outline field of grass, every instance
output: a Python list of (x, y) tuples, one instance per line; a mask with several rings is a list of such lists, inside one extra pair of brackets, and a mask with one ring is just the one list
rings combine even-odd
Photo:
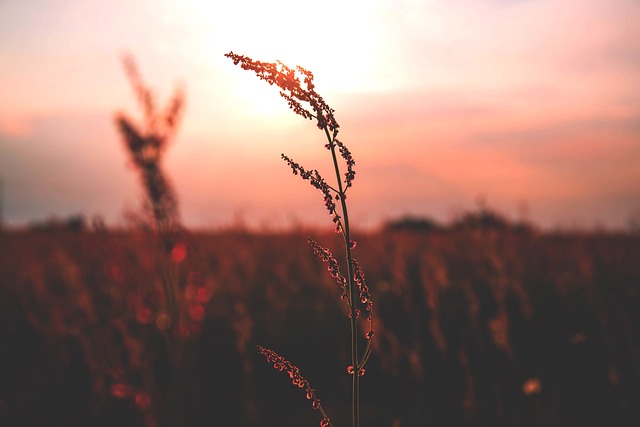
[(336, 184), (282, 154), (291, 171), (320, 191), (334, 231), (254, 233), (241, 229), (204, 233), (187, 232), (180, 220), (178, 197), (161, 162), (183, 114), (184, 93), (178, 88), (164, 110), (158, 110), (151, 90), (142, 81), (132, 57), (124, 57), (124, 66), (144, 115), (141, 124), (120, 112), (114, 118), (144, 192), (143, 211), (128, 231), (109, 230), (97, 222), (90, 231), (79, 216), (63, 224), (45, 224), (23, 231), (0, 229), (0, 425), (59, 427), (179, 427), (224, 426), (253, 427), (306, 425), (368, 427), (458, 426), (463, 427), (587, 427), (640, 425), (640, 234), (604, 232), (542, 233), (526, 224), (512, 224), (483, 207), (445, 228), (425, 219), (407, 218), (388, 224), (382, 231), (357, 233), (350, 225), (346, 200), (356, 175), (354, 157), (338, 136), (339, 126), (333, 110), (315, 90), (311, 71), (257, 60), (230, 52), (224, 56), (276, 87), (295, 114), (313, 121), (324, 134)]
[[(336, 427), (348, 423), (350, 383), (346, 369), (350, 362), (347, 312), (337, 301), (340, 291), (301, 233), (253, 234), (242, 230), (181, 236), (169, 254), (160, 253), (154, 234), (136, 231), (0, 232), (0, 426), (274, 426), (317, 425), (318, 419), (304, 395), (291, 386), (289, 379), (270, 367), (256, 351), (256, 344), (277, 348), (304, 371), (306, 377), (319, 391)], [(598, 233), (553, 234), (476, 228), (466, 230), (425, 232), (387, 231), (355, 234), (355, 254), (363, 268), (377, 308), (375, 349), (362, 380), (362, 426), (640, 426), (640, 236)], [(160, 274), (163, 259), (169, 259), (178, 289), (176, 315), (167, 314)], [(330, 233), (315, 237), (339, 254), (340, 236)]]

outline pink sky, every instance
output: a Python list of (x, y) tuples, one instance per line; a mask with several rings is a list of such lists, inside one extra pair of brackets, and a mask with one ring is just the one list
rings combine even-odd
[(518, 217), (519, 207), (526, 203), (531, 220), (546, 227), (603, 225), (624, 228), (640, 211), (640, 5), (637, 0), (465, 0), (447, 1), (389, 0), (302, 2), (298, 1), (263, 1), (209, 2), (161, 0), (96, 2), (76, 0), (0, 1), (0, 176), (4, 184), (4, 220), (14, 226), (53, 215), (63, 217), (76, 213), (103, 216), (109, 224), (122, 223), (123, 210), (139, 208), (141, 190), (113, 124), (113, 113), (119, 109), (140, 117), (119, 59), (125, 49), (134, 55), (144, 78), (164, 103), (178, 81), (187, 87), (187, 108), (177, 139), (166, 154), (166, 168), (180, 197), (182, 217), (187, 225), (205, 227), (229, 224), (240, 214), (250, 225), (280, 227), (297, 223), (319, 225), (328, 222), (319, 193), (292, 175), (279, 156), (282, 151), (307, 166), (323, 170), (330, 166), (321, 132), (286, 109), (275, 90), (222, 57), (230, 49), (268, 62), (279, 58), (291, 65), (300, 64), (315, 72), (318, 90), (336, 111), (342, 138), (357, 160), (357, 176), (350, 198), (353, 220), (363, 226), (376, 226), (383, 220), (405, 214), (426, 215), (445, 222), (462, 210), (474, 208), (479, 198), (513, 219)]

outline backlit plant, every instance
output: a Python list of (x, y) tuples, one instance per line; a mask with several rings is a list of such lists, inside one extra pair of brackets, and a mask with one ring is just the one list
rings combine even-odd
[(184, 243), (178, 242), (178, 237), (182, 230), (179, 214), (177, 196), (163, 168), (162, 161), (167, 147), (175, 135), (181, 118), (184, 105), (184, 94), (182, 89), (176, 88), (174, 95), (164, 110), (159, 110), (152, 92), (142, 80), (135, 62), (132, 57), (127, 55), (122, 60), (132, 87), (143, 112), (143, 124), (139, 124), (122, 112), (116, 114), (115, 120), (130, 157), (130, 161), (138, 172), (145, 192), (145, 208), (151, 219), (151, 224), (160, 239), (163, 254), (160, 269), (164, 295), (168, 313), (162, 323), (171, 329), (171, 336), (175, 335), (179, 322), (180, 309), (178, 298), (179, 292), (175, 268), (176, 261), (181, 261), (186, 254)]
[[(154, 323), (161, 335), (166, 341), (170, 371), (166, 372), (168, 386), (155, 386), (154, 408), (164, 425), (178, 426), (183, 424), (182, 416), (184, 411), (180, 398), (186, 388), (185, 373), (188, 354), (187, 339), (200, 331), (205, 314), (204, 304), (210, 297), (206, 288), (197, 286), (197, 274), (190, 274), (184, 266), (187, 256), (187, 232), (181, 224), (176, 193), (163, 166), (164, 155), (167, 148), (174, 138), (181, 120), (185, 102), (184, 91), (178, 86), (165, 108), (159, 108), (153, 92), (142, 80), (135, 62), (131, 56), (125, 56), (122, 62), (143, 114), (143, 121), (135, 121), (128, 114), (117, 112), (115, 119), (131, 163), (138, 173), (144, 192), (145, 217), (141, 221), (144, 228), (152, 230), (152, 241), (157, 239), (159, 251), (149, 258), (154, 261), (162, 289), (160, 293), (155, 286), (156, 280), (145, 278), (151, 285), (145, 294), (137, 295), (135, 299), (136, 320), (142, 325)], [(117, 397), (126, 397), (127, 384), (118, 383), (112, 394)], [(153, 355), (149, 339), (143, 348), (150, 362), (161, 360)], [(155, 425), (156, 420), (151, 419), (146, 425)], [(149, 407), (152, 403), (150, 398), (145, 406)]]
[[(282, 96), (294, 112), (302, 117), (316, 122), (317, 127), (324, 132), (327, 142), (324, 147), (329, 151), (335, 173), (335, 185), (330, 185), (316, 169), (307, 169), (282, 153), (281, 158), (291, 167), (294, 174), (307, 181), (322, 193), (325, 206), (333, 221), (336, 232), (343, 235), (346, 274), (342, 274), (340, 264), (328, 249), (309, 239), (314, 252), (326, 264), (331, 276), (339, 285), (341, 299), (347, 304), (351, 336), (351, 363), (346, 370), (351, 377), (352, 389), (351, 403), (353, 427), (359, 426), (360, 377), (365, 373), (365, 366), (371, 354), (371, 346), (374, 333), (373, 324), (373, 305), (363, 272), (352, 254), (356, 244), (351, 238), (351, 231), (347, 206), (347, 191), (352, 187), (355, 176), (355, 162), (351, 153), (344, 143), (337, 139), (339, 131), (339, 125), (334, 116), (334, 111), (315, 90), (313, 73), (299, 66), (293, 69), (278, 61), (274, 63), (256, 61), (248, 57), (230, 52), (225, 55), (243, 69), (255, 72), (260, 79), (278, 87)], [(288, 373), (294, 385), (304, 390), (314, 409), (319, 410), (322, 417), (320, 423), (321, 427), (327, 427), (333, 425), (314, 390), (302, 376), (298, 368), (272, 350), (259, 346), (258, 350), (277, 369)], [(362, 310), (364, 310), (365, 332), (363, 337), (358, 322)], [(340, 158), (344, 165), (341, 173)]]

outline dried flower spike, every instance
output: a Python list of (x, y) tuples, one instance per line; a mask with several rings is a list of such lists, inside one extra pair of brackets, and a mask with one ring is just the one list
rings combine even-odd
[(312, 247), (315, 254), (324, 262), (328, 264), (328, 269), (332, 278), (334, 278), (340, 286), (341, 293), (340, 297), (348, 302), (347, 281), (343, 275), (341, 274), (339, 264), (328, 249), (321, 246), (311, 238), (308, 238), (308, 241)]
[(258, 352), (266, 358), (267, 362), (273, 364), (274, 369), (283, 372), (287, 372), (293, 384), (299, 388), (304, 389), (306, 398), (311, 400), (312, 408), (321, 412), (323, 419), (329, 421), (326, 425), (330, 426), (330, 423), (325, 411), (322, 407), (320, 399), (315, 394), (315, 390), (311, 388), (307, 380), (302, 376), (298, 367), (297, 367), (274, 351), (270, 349), (257, 345)]
[(325, 129), (333, 133), (333, 138), (337, 136), (339, 126), (334, 116), (334, 111), (315, 90), (312, 73), (299, 65), (294, 69), (290, 68), (280, 62), (271, 63), (254, 60), (246, 56), (230, 52), (224, 55), (231, 59), (235, 65), (240, 65), (242, 69), (254, 71), (258, 77), (271, 85), (275, 84), (281, 89), (280, 94), (288, 103), (289, 107), (297, 114), (306, 119), (316, 119), (318, 128)]

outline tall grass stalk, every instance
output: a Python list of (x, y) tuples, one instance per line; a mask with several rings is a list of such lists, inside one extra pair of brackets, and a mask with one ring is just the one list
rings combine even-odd
[(138, 125), (130, 118), (122, 112), (116, 114), (115, 121), (124, 141), (133, 166), (138, 170), (145, 193), (145, 208), (151, 219), (152, 226), (159, 238), (162, 252), (160, 270), (165, 302), (171, 321), (171, 344), (175, 337), (179, 319), (178, 282), (175, 264), (171, 262), (170, 255), (177, 242), (181, 229), (177, 197), (173, 188), (162, 167), (162, 159), (166, 149), (176, 133), (184, 105), (184, 94), (182, 88), (176, 88), (174, 95), (164, 110), (158, 110), (152, 91), (143, 83), (135, 62), (130, 55), (124, 55), (123, 64), (133, 90), (143, 112), (143, 126)]
[[(294, 174), (306, 180), (323, 194), (325, 206), (332, 218), (336, 232), (343, 235), (346, 275), (341, 273), (339, 264), (328, 249), (309, 239), (314, 252), (327, 264), (331, 275), (341, 287), (341, 299), (348, 305), (351, 347), (351, 365), (346, 369), (351, 378), (351, 397), (352, 427), (360, 427), (360, 378), (365, 372), (364, 368), (372, 352), (373, 324), (373, 306), (370, 294), (361, 269), (353, 254), (356, 243), (352, 240), (347, 201), (347, 192), (352, 186), (355, 176), (355, 162), (351, 153), (344, 143), (337, 139), (339, 125), (334, 116), (334, 111), (315, 90), (313, 73), (299, 66), (293, 69), (278, 61), (274, 63), (256, 61), (248, 57), (229, 52), (226, 56), (243, 69), (255, 72), (260, 79), (280, 88), (280, 95), (286, 100), (293, 111), (304, 118), (315, 121), (318, 128), (323, 131), (327, 141), (325, 147), (330, 153), (336, 181), (334, 185), (329, 185), (316, 169), (308, 170), (284, 154), (280, 156), (291, 168)], [(312, 400), (312, 407), (320, 411), (322, 417), (320, 427), (333, 426), (330, 419), (306, 380), (298, 378), (299, 370), (272, 350), (259, 347), (259, 351), (279, 370), (287, 370), (295, 385), (306, 390), (308, 399)], [(361, 337), (359, 321), (360, 308), (365, 309), (366, 334)], [(359, 344), (366, 341), (363, 351)], [(345, 164), (341, 172), (341, 161)]]
[(147, 215), (142, 222), (143, 227), (152, 229), (159, 245), (158, 268), (164, 301), (163, 311), (156, 318), (157, 327), (164, 331), (173, 368), (170, 373), (170, 385), (166, 391), (166, 402), (171, 405), (156, 405), (161, 412), (168, 410), (167, 424), (174, 426), (182, 424), (179, 399), (183, 386), (181, 367), (184, 345), (180, 332), (181, 324), (185, 322), (181, 315), (183, 302), (182, 292), (178, 263), (187, 255), (182, 240), (185, 233), (180, 220), (177, 196), (162, 166), (163, 155), (176, 133), (184, 106), (184, 92), (182, 88), (177, 87), (172, 98), (164, 109), (159, 109), (152, 91), (142, 80), (135, 62), (131, 56), (124, 55), (123, 64), (133, 90), (143, 113), (143, 124), (138, 124), (127, 115), (121, 112), (116, 113), (115, 121), (129, 155), (131, 163), (138, 172), (145, 193), (144, 206)]

